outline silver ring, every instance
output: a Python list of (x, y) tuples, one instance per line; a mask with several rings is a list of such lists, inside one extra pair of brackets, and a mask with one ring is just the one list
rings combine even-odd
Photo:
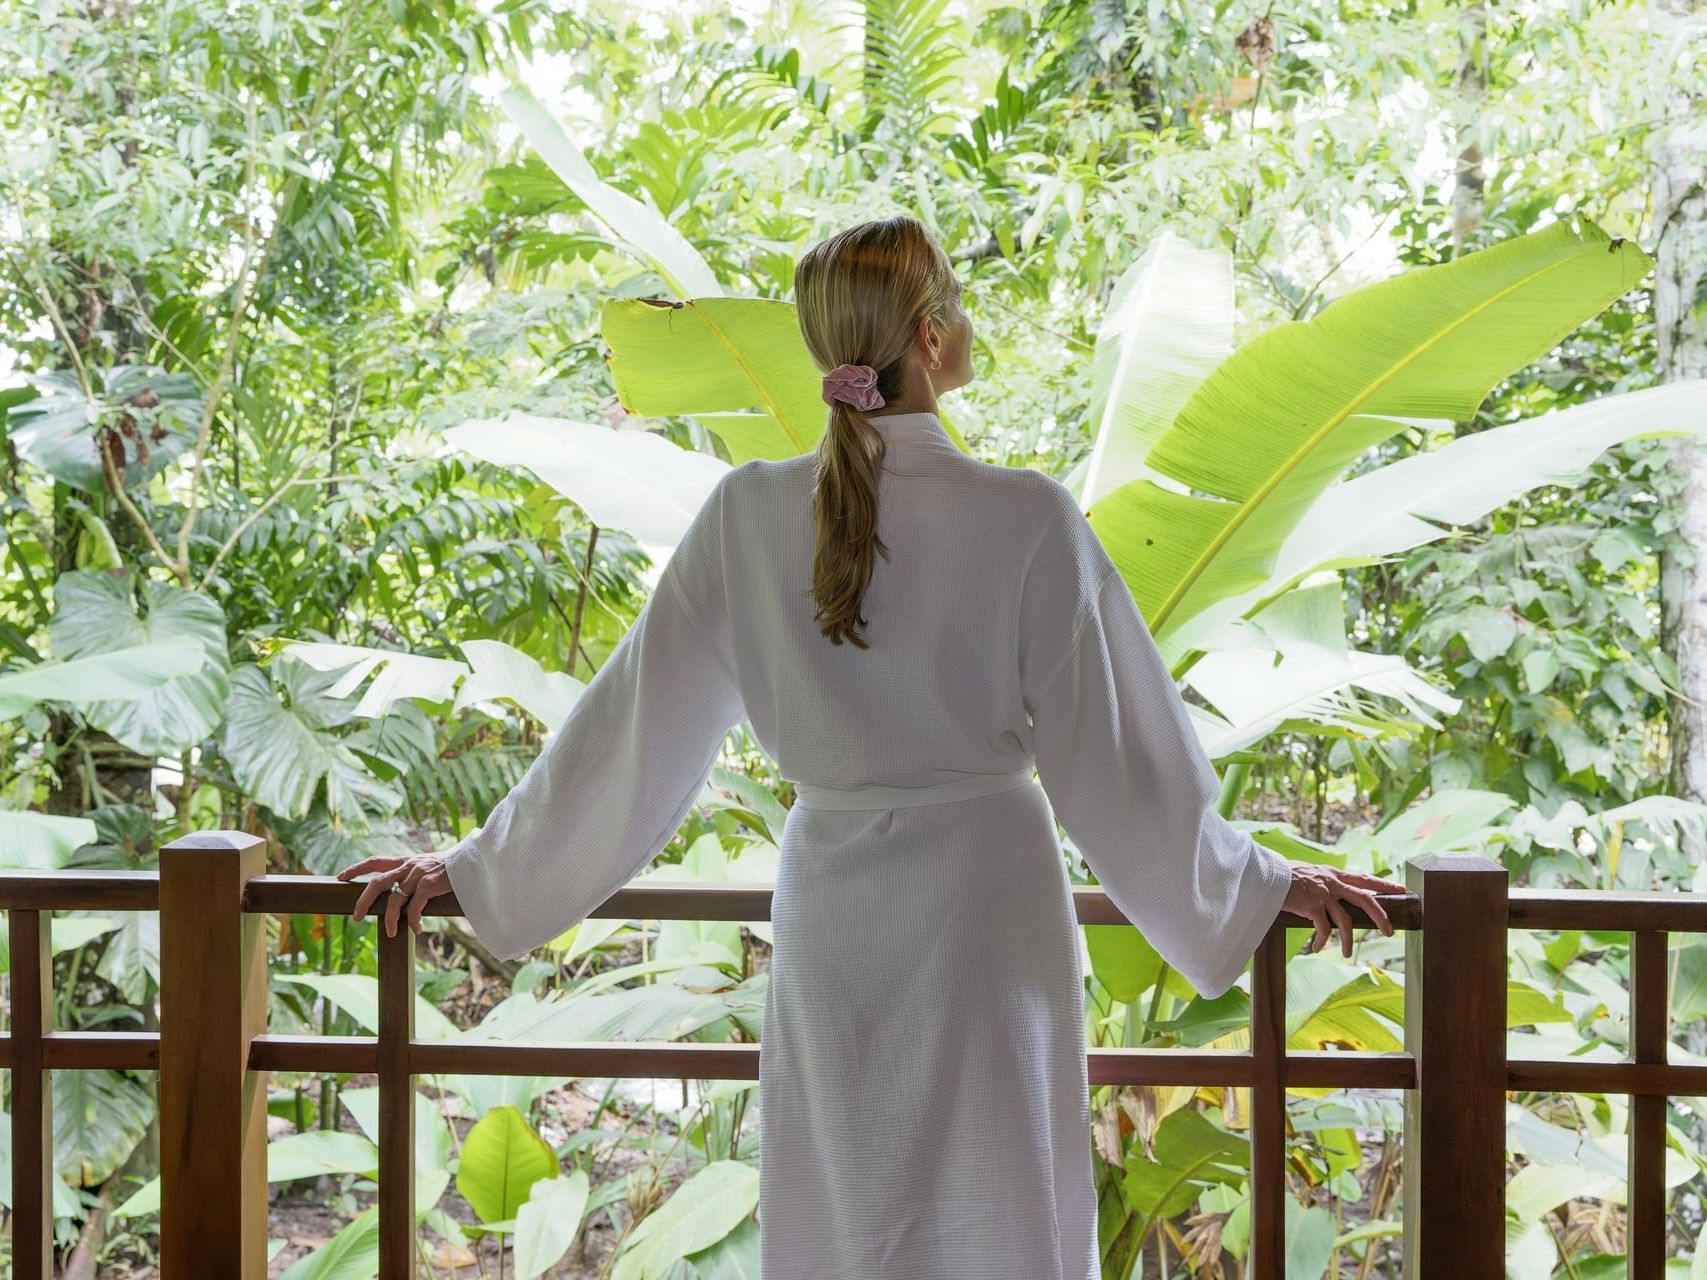
[(401, 886), (400, 881), (393, 881), (390, 886), (390, 893), (407, 896), (407, 891)]

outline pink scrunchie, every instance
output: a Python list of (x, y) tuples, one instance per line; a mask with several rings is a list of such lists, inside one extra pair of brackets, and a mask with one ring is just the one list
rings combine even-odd
[(886, 403), (877, 386), (877, 371), (866, 365), (842, 364), (823, 376), (822, 396), (826, 403), (841, 401), (862, 412), (868, 412)]

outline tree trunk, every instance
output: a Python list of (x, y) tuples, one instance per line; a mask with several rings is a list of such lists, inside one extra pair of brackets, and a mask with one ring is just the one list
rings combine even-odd
[(1471, 237), (1482, 224), (1484, 213), (1484, 184), (1483, 155), (1479, 146), (1480, 111), (1487, 91), (1487, 13), (1482, 3), (1475, 3), (1466, 7), (1461, 17), (1458, 85), (1462, 102), (1475, 106), (1477, 123), (1466, 125), (1459, 136), (1462, 147), (1456, 163), (1456, 179), (1452, 197), (1453, 257), (1462, 256)]
[[(1677, 69), (1685, 51), (1707, 40), (1707, 0), (1650, 0), (1649, 12), (1658, 53), (1656, 74), (1666, 75), (1674, 86), (1665, 98), (1662, 124), (1654, 136), (1652, 191), (1656, 265), (1654, 286), (1658, 373), (1662, 381), (1707, 377), (1707, 328), (1700, 319), (1707, 311), (1707, 133), (1699, 87), (1687, 84)], [(1674, 795), (1696, 801), (1707, 800), (1707, 599), (1707, 568), (1698, 549), (1707, 546), (1707, 458), (1693, 437), (1679, 437), (1670, 444), (1684, 488), (1679, 497), (1678, 526), (1661, 554), (1662, 641), (1677, 663), (1683, 699), (1673, 699), (1669, 708), (1671, 790)], [(1697, 863), (1707, 852), (1698, 834), (1688, 831), (1683, 850)]]

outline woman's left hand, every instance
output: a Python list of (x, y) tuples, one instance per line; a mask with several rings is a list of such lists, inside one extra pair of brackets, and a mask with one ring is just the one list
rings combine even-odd
[[(386, 899), (384, 913), (386, 937), (395, 936), (399, 916), (406, 901), (410, 928), (419, 934), (424, 906), (431, 897), (453, 891), (443, 857), (435, 854), (404, 856), (383, 855), (367, 858), (338, 872), (336, 878), (347, 881), (367, 872), (381, 873), (366, 883), (353, 911), (352, 919), (360, 921), (369, 907), (382, 893)], [(391, 892), (392, 884), (399, 884), (403, 892)]]

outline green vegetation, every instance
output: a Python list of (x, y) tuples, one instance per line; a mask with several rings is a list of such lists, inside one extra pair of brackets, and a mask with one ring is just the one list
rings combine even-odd
[[(680, 509), (723, 466), (812, 449), (825, 415), (788, 298), (797, 252), (846, 223), (901, 210), (931, 225), (965, 280), (979, 379), (943, 404), (951, 435), (988, 462), (1045, 469), (1075, 489), (1193, 702), (1234, 814), (1284, 856), (1393, 875), (1413, 853), (1475, 851), (1503, 862), (1516, 885), (1687, 890), (1707, 886), (1701, 676), (1694, 439), (1707, 429), (1707, 212), (1698, 139), (1707, 118), (1707, 11), (1698, 3), (1163, 5), (907, 0), (789, 6), (648, 3), (215, 6), (183, 0), (40, 7), (0, 0), (0, 584), (0, 866), (144, 869), (181, 832), (232, 827), (276, 835), (280, 870), (328, 875), (368, 855), (446, 848), (510, 788), (636, 615)], [(434, 1273), (688, 1278), (757, 1272), (752, 1083), (661, 1084), (656, 1107), (569, 1091), (565, 1079), (421, 1078), (416, 1200)], [(519, 966), (497, 962), (456, 921), (427, 922), (419, 1036), (757, 1040), (768, 927), (587, 919)], [(1091, 1101), (1106, 1276), (1233, 1274), (1248, 1245), (1248, 1102), (1240, 1089), (1098, 1087)], [(1509, 1274), (1529, 1278), (1622, 1274), (1625, 1098), (1514, 1096)], [(347, 1077), (275, 1076), (272, 1231), (291, 1280), (374, 1275), (377, 1091)], [(1392, 1095), (1290, 1091), (1289, 1275), (1397, 1276), (1399, 1105)], [(58, 1240), (90, 1239), (104, 1275), (146, 1274), (158, 1201), (151, 1075), (55, 1071)], [(1508, 1006), (1514, 1054), (1623, 1053), (1629, 934), (1513, 932)], [(1131, 927), (1088, 927), (1087, 1015), (1096, 1045), (1246, 1047), (1246, 993), (1205, 1001)], [(152, 914), (69, 912), (52, 921), (58, 1027), (153, 1028), (160, 938)], [(743, 728), (659, 867), (674, 879), (769, 881), (790, 794)], [(375, 1028), (375, 924), (294, 916), (273, 920), (272, 1030), (353, 1034)], [(1402, 936), (1290, 961), (1287, 1035), (1293, 1048), (1400, 1049)], [(1707, 1107), (1680, 1097), (1668, 1109), (1671, 1255), (1702, 1260)], [(1679, 936), (1673, 961), (1674, 1062), (1707, 1061), (1707, 944)], [(292, 1242), (279, 1224), (314, 1204), (320, 1244)]]

